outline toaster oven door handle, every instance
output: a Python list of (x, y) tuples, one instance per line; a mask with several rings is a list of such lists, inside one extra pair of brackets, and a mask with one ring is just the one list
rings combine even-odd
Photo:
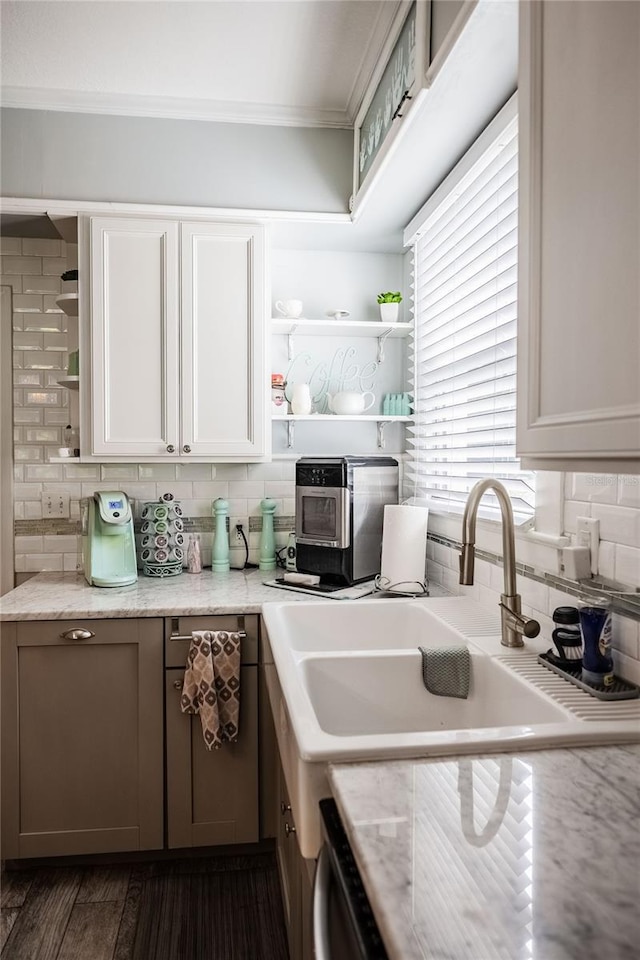
[(301, 537), (296, 537), (296, 545), (300, 544), (313, 546), (339, 548), (343, 547), (341, 541), (335, 540), (318, 540)]

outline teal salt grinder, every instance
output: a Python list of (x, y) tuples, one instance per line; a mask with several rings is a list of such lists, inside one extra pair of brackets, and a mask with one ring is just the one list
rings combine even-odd
[(226, 572), (230, 570), (229, 547), (229, 540), (227, 526), (227, 522), (229, 511), (229, 502), (221, 497), (213, 501), (213, 507), (215, 518), (215, 531), (212, 552), (212, 571), (217, 572)]
[(260, 570), (270, 571), (276, 569), (275, 539), (274, 528), (274, 516), (277, 504), (273, 499), (266, 498), (261, 501), (260, 506), (262, 514), (262, 529), (260, 539), (260, 545), (259, 566)]

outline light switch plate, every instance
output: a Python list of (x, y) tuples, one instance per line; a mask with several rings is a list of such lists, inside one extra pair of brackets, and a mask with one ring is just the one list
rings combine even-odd
[(70, 496), (62, 494), (50, 494), (42, 492), (42, 514), (44, 519), (53, 518), (70, 518)]
[(577, 529), (577, 545), (586, 547), (590, 550), (591, 566), (591, 572), (595, 575), (598, 571), (598, 557), (600, 537), (599, 532), (599, 520), (587, 517), (576, 517)]

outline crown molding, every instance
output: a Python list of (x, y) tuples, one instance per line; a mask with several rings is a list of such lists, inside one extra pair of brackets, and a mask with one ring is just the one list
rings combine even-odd
[(99, 114), (104, 114), (231, 123), (305, 127), (351, 129), (353, 125), (349, 110), (334, 110), (298, 107), (260, 103), (162, 97), (12, 86), (4, 86), (1, 92), (1, 106), (9, 108)]

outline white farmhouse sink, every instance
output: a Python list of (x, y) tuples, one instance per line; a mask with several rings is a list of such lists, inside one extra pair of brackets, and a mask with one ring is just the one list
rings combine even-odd
[[(509, 650), (500, 645), (499, 616), (467, 598), (439, 598), (435, 599), (285, 602), (264, 604), (263, 617), (268, 634), (265, 649), (265, 673), (282, 762), (296, 822), (298, 842), (304, 857), (316, 857), (320, 842), (317, 801), (330, 793), (325, 769), (328, 762), (509, 751), (572, 744), (590, 744), (640, 739), (639, 713), (623, 712), (599, 721), (601, 704), (537, 665), (533, 651), (544, 648), (528, 642), (524, 649)], [(469, 647), (472, 667), (470, 690), (467, 700), (433, 696), (423, 687), (420, 647), (462, 645)], [(529, 663), (560, 684), (559, 698), (520, 675)], [(587, 722), (575, 708), (576, 696), (596, 705)]]
[(471, 650), (471, 679), (468, 699), (458, 699), (431, 695), (425, 688), (422, 679), (422, 658), (418, 651), (404, 650), (398, 653), (333, 657), (307, 657), (300, 664), (300, 677), (321, 731), (340, 737), (373, 735), (380, 744), (379, 736), (398, 734), (544, 724), (565, 721), (568, 713), (513, 674), (503, 664), (476, 650)]
[(294, 651), (312, 653), (338, 651), (417, 649), (418, 645), (427, 645), (431, 636), (441, 645), (460, 643), (460, 633), (446, 623), (433, 617), (422, 601), (402, 600), (362, 600), (353, 602), (276, 603), (265, 606), (267, 625), (271, 636), (277, 637), (279, 646), (284, 644)]

